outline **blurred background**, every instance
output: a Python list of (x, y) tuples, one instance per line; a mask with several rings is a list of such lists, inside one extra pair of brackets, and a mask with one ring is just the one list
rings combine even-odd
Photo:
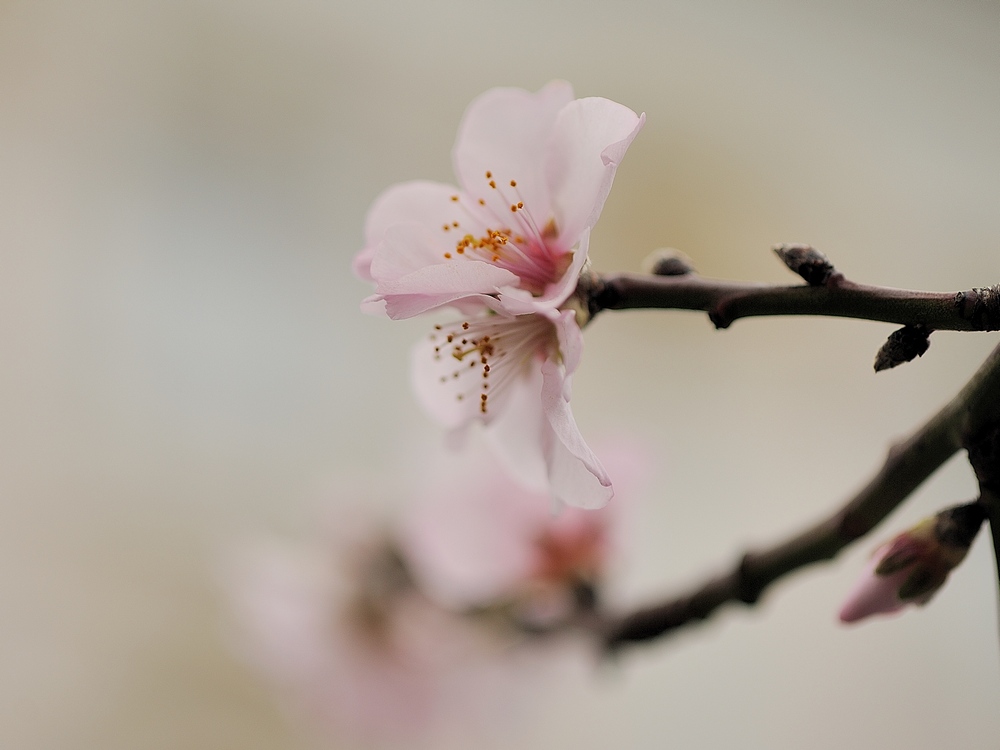
[[(0, 745), (11, 748), (307, 748), (315, 742), (281, 713), (265, 686), (232, 656), (222, 635), (226, 612), (214, 572), (220, 552), (236, 538), (260, 533), (304, 538), (332, 504), (396, 507), (405, 502), (411, 447), (440, 435), (409, 394), (408, 351), (425, 322), (390, 323), (358, 313), (368, 287), (349, 273), (369, 202), (392, 182), (416, 177), (452, 182), (449, 153), (461, 114), (472, 97), (497, 84), (536, 89), (556, 77), (647, 114), (648, 121), (626, 158), (591, 245), (598, 270), (634, 270), (656, 246), (679, 247), (705, 275), (792, 283), (769, 249), (776, 242), (812, 242), (852, 279), (915, 289), (954, 290), (1000, 282), (1000, 5), (989, 0), (696, 2), (394, 2), (191, 0), (169, 3), (6, 0), (0, 8)], [(753, 319), (718, 332), (698, 313), (606, 312), (590, 327), (572, 404), (585, 436), (625, 431), (646, 441), (657, 462), (618, 599), (641, 603), (731, 564), (746, 546), (769, 543), (825, 514), (868, 479), (892, 441), (915, 428), (957, 391), (996, 342), (996, 335), (937, 334), (923, 359), (875, 377), (871, 360), (892, 327), (863, 321)], [(927, 609), (849, 629), (835, 622), (838, 605), (877, 542), (942, 507), (975, 496), (972, 472), (956, 457), (875, 532), (836, 561), (781, 582), (754, 610), (728, 609), (703, 626), (632, 652), (591, 681), (559, 686), (526, 745), (541, 747), (993, 747), (1000, 729), (996, 583), (986, 534)]]

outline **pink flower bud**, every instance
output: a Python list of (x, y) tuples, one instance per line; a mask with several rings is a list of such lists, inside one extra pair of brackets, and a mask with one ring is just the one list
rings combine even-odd
[(840, 610), (839, 617), (842, 622), (849, 623), (877, 614), (895, 613), (908, 604), (925, 605), (944, 583), (948, 575), (964, 558), (983, 520), (983, 511), (978, 504), (972, 503), (947, 509), (900, 534), (886, 544), (878, 548)]

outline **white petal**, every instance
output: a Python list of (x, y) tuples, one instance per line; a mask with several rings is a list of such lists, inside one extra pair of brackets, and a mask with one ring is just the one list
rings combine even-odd
[(540, 369), (533, 369), (530, 376), (520, 381), (519, 386), (504, 405), (503, 413), (490, 425), (487, 435), (496, 454), (507, 469), (522, 485), (536, 491), (546, 491), (559, 502), (583, 508), (601, 508), (614, 496), (609, 476), (600, 462), (584, 441), (574, 420), (564, 393), (567, 379), (562, 368), (553, 362), (547, 360)]
[[(452, 224), (463, 217), (452, 199), (459, 191), (453, 186), (426, 181), (411, 181), (394, 185), (381, 193), (373, 202), (366, 217), (365, 226), (365, 248), (356, 255), (353, 262), (353, 271), (363, 279), (373, 280), (370, 267), (377, 248), (387, 229), (395, 224), (413, 222), (423, 225), (428, 229), (440, 230), (443, 235), (445, 224), (457, 233)], [(442, 247), (442, 253), (447, 247), (447, 241)], [(440, 255), (435, 259), (440, 262)]]
[(387, 229), (371, 263), (371, 274), (377, 280), (376, 291), (379, 298), (385, 299), (388, 316), (395, 319), (408, 317), (464, 299), (498, 294), (504, 287), (518, 284), (518, 277), (511, 272), (488, 263), (461, 257), (449, 259), (442, 258), (433, 238), (418, 223), (395, 224)]
[(582, 331), (576, 321), (576, 313), (572, 310), (561, 310), (553, 320), (554, 321), (559, 342), (559, 348), (566, 377), (566, 382), (564, 386), (566, 401), (570, 399), (569, 386), (569, 378), (576, 370), (582, 358), (583, 342), (583, 336)]
[(394, 224), (409, 222), (420, 223), (429, 228), (439, 228), (461, 217), (452, 199), (459, 194), (458, 188), (446, 184), (427, 181), (411, 181), (393, 185), (381, 193), (373, 202), (366, 217), (365, 226), (365, 246), (372, 247), (378, 245), (387, 229)]
[[(459, 182), (466, 191), (477, 198), (484, 198), (501, 217), (509, 204), (521, 200), (532, 215), (546, 221), (551, 213), (551, 202), (544, 174), (545, 151), (551, 129), (561, 109), (574, 99), (569, 83), (554, 81), (536, 93), (514, 88), (498, 88), (485, 92), (470, 104), (460, 125), (453, 154), (453, 164)], [(510, 186), (511, 179), (517, 182), (516, 194)], [(489, 188), (489, 179), (495, 180), (496, 188)]]
[(568, 390), (567, 377), (561, 366), (547, 360), (542, 366), (543, 382), (541, 397), (542, 407), (550, 429), (549, 433), (543, 437), (548, 476), (552, 494), (557, 499), (570, 505), (586, 508), (600, 508), (607, 504), (614, 494), (608, 474), (596, 456), (586, 444), (573, 417), (566, 394)]
[(548, 493), (549, 483), (542, 436), (548, 431), (547, 421), (541, 409), (542, 376), (540, 367), (535, 367), (519, 382), (508, 398), (502, 413), (495, 418), (486, 432), (486, 436), (496, 456), (510, 475), (523, 486), (531, 491)]
[(403, 529), (403, 545), (423, 587), (446, 605), (458, 608), (480, 605), (508, 593), (532, 574), (537, 536), (548, 520), (548, 504), (544, 495), (523, 491), (477, 444), (462, 451), (449, 452), (442, 460), (432, 462), (433, 477), (422, 484), (417, 502), (411, 504)]
[(509, 399), (521, 389), (542, 356), (555, 349), (558, 340), (552, 322), (541, 316), (526, 316), (507, 318), (495, 315), (480, 316), (459, 323), (440, 327), (413, 349), (413, 369), (414, 385), (418, 399), (429, 414), (445, 426), (455, 428), (472, 421), (491, 422), (506, 409)]
[(356, 276), (367, 281), (373, 281), (371, 274), (370, 268), (376, 249), (376, 245), (371, 245), (366, 247), (357, 253), (352, 262), (352, 269)]
[(363, 313), (377, 317), (386, 317), (387, 315), (385, 300), (380, 295), (371, 295), (363, 300), (360, 306)]
[(610, 191), (617, 167), (630, 144), (644, 124), (645, 115), (638, 116), (629, 108), (603, 98), (587, 98), (573, 101), (561, 110), (552, 130), (551, 139), (546, 150), (546, 174), (552, 198), (552, 207), (561, 239), (572, 246), (585, 227), (594, 227)]

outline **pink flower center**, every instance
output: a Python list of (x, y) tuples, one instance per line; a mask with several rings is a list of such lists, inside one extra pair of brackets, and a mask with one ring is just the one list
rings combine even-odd
[(601, 571), (604, 561), (605, 536), (604, 531), (598, 524), (584, 524), (571, 529), (547, 529), (541, 532), (535, 542), (536, 559), (535, 574), (538, 578), (556, 582), (563, 582), (578, 576), (595, 576)]
[(465, 258), (487, 262), (510, 271), (520, 278), (519, 286), (537, 296), (543, 294), (546, 286), (558, 280), (571, 264), (573, 251), (558, 247), (558, 230), (553, 217), (541, 225), (526, 205), (518, 189), (516, 180), (509, 180), (509, 187), (499, 187), (490, 170), (484, 173), (489, 190), (479, 197), (463, 194), (452, 195), (451, 199), (463, 213), (462, 219), (472, 226), (485, 228), (463, 233), (463, 220), (456, 220), (442, 225), (442, 231), (461, 233), (453, 251), (444, 252), (444, 258), (450, 260)]

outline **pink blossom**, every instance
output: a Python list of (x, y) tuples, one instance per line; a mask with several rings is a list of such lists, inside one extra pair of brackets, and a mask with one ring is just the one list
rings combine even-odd
[(387, 190), (374, 203), (366, 220), (366, 246), (355, 260), (355, 272), (375, 283), (375, 293), (363, 303), (368, 311), (383, 310), (390, 318), (405, 318), (446, 306), (456, 308), (464, 317), (437, 329), (414, 351), (414, 382), (421, 405), (447, 427), (459, 429), (473, 422), (497, 423), (495, 443), (523, 480), (574, 506), (600, 507), (614, 495), (609, 476), (584, 441), (569, 408), (572, 376), (583, 352), (580, 325), (569, 302), (587, 258), (590, 230), (599, 217), (621, 159), (645, 120), (627, 108), (600, 97), (575, 100), (569, 84), (555, 81), (535, 94), (516, 89), (492, 89), (473, 101), (463, 119), (452, 156), (460, 188), (426, 182), (403, 183)]
[(571, 295), (587, 255), (587, 231), (595, 225), (611, 187), (617, 167), (645, 119), (622, 105), (600, 98), (574, 99), (570, 84), (556, 80), (535, 94), (519, 89), (492, 89), (474, 100), (463, 117), (453, 152), (453, 164), (460, 188), (418, 180), (393, 186), (376, 199), (368, 214), (365, 230), (366, 247), (355, 260), (356, 273), (376, 283), (376, 294), (365, 302), (370, 307), (383, 306), (390, 318), (405, 318), (448, 304), (468, 310), (513, 306), (518, 313), (532, 311), (539, 305), (557, 308)]
[(621, 487), (614, 503), (596, 511), (562, 507), (556, 514), (544, 496), (515, 484), (487, 454), (453, 454), (436, 469), (437, 479), (426, 484), (410, 511), (401, 540), (415, 576), (423, 589), (446, 606), (458, 609), (482, 607), (500, 601), (516, 601), (529, 608), (538, 605), (558, 615), (567, 613), (575, 588), (582, 584), (601, 591), (607, 575), (627, 555), (631, 501), (645, 472), (641, 453), (630, 441), (618, 440), (602, 454), (615, 471)]

